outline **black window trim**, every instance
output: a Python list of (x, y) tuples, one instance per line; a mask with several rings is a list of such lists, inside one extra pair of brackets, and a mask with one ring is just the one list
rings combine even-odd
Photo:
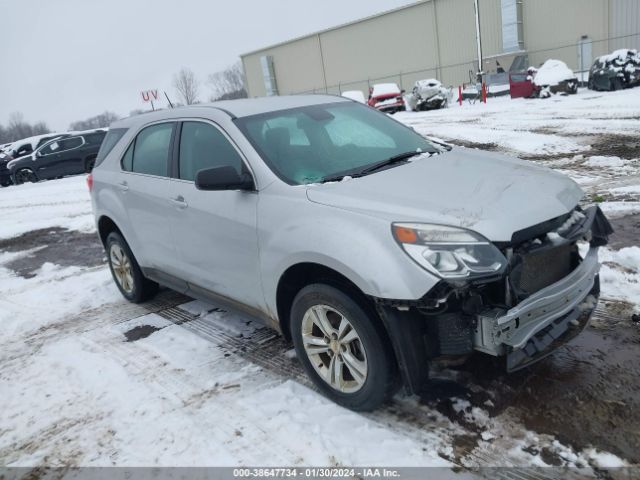
[(177, 119), (179, 125), (176, 129), (171, 159), (171, 166), (170, 171), (172, 180), (185, 183), (195, 184), (194, 181), (179, 178), (179, 155), (182, 127), (185, 122), (197, 122), (210, 124), (220, 132), (237, 152), (243, 165), (243, 171), (251, 176), (256, 190), (257, 188), (256, 176), (246, 156), (237, 144), (224, 128), (214, 121), (206, 118), (190, 117)]
[[(86, 145), (86, 141), (84, 140), (83, 136), (70, 136), (66, 137), (61, 137), (54, 139), (52, 139), (50, 143), (51, 143), (55, 141), (60, 142), (68, 140), (75, 138), (79, 138), (82, 142), (79, 146), (71, 148), (69, 148), (65, 150), (61, 149), (51, 153), (51, 154), (46, 155), (42, 155), (45, 157), (50, 155), (57, 154), (74, 150), (81, 148), (85, 145)], [(49, 144), (49, 143), (47, 143), (42, 147)]]
[[(128, 143), (120, 158), (119, 163), (121, 173), (157, 178), (161, 178), (170, 179), (172, 170), (174, 146), (176, 135), (178, 120), (174, 119), (165, 119), (143, 125), (139, 128)], [(144, 130), (149, 127), (155, 126), (160, 124), (172, 124), (172, 131), (168, 150), (169, 154), (167, 160), (167, 168), (166, 175), (162, 176), (126, 170), (123, 166), (123, 162), (129, 148), (133, 148), (132, 155), (132, 168), (133, 166), (133, 157), (135, 153), (135, 143), (140, 133)]]

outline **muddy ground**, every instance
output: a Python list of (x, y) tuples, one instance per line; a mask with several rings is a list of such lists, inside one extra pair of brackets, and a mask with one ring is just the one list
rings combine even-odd
[(107, 263), (103, 248), (95, 233), (84, 233), (55, 227), (32, 231), (11, 239), (0, 240), (0, 252), (27, 252), (4, 266), (10, 269), (23, 278), (32, 278), (45, 263), (51, 263), (64, 267), (75, 266), (92, 267)]
[[(481, 429), (471, 424), (451, 406), (454, 398), (463, 398), (494, 416), (507, 413), (535, 432), (554, 435), (562, 442), (579, 449), (591, 446), (614, 453), (634, 463), (640, 463), (640, 326), (631, 321), (631, 306), (616, 302), (601, 302), (601, 307), (586, 330), (575, 339), (541, 362), (520, 372), (505, 374), (503, 364), (480, 353), (461, 366), (445, 368), (435, 372), (429, 391), (420, 401), (434, 408), (462, 426), (468, 433), (458, 436), (454, 443), (454, 455), (472, 450), (480, 440)], [(105, 263), (103, 250), (95, 234), (87, 234), (55, 228), (35, 231), (9, 240), (0, 241), (0, 251), (30, 252), (6, 265), (24, 277), (34, 276), (44, 263), (49, 262), (64, 266), (96, 266)], [(292, 361), (285, 353), (291, 347), (275, 336), (268, 340), (275, 344), (246, 345), (235, 349), (252, 362), (265, 352), (257, 353), (258, 349), (271, 351), (269, 364), (277, 370)], [(640, 214), (613, 220), (617, 233), (610, 240), (615, 249), (638, 242), (632, 233), (637, 230)], [(134, 341), (152, 334), (157, 328), (141, 326), (126, 333), (126, 340)], [(540, 456), (548, 463), (562, 463), (551, 451), (529, 452)], [(280, 375), (300, 377), (299, 366), (281, 368)], [(270, 361), (280, 357), (280, 363)]]
[[(640, 327), (632, 323), (628, 315), (618, 317), (607, 312), (595, 316), (588, 328), (580, 335), (546, 359), (522, 371), (506, 374), (501, 363), (483, 355), (474, 355), (467, 363), (456, 369), (455, 382), (441, 382), (433, 398), (424, 400), (436, 403), (438, 410), (460, 421), (461, 415), (454, 412), (450, 405), (450, 397), (466, 397), (472, 405), (486, 410), (493, 416), (506, 412), (520, 420), (529, 430), (553, 435), (560, 441), (582, 450), (590, 445), (612, 452), (637, 464), (640, 459)], [(541, 452), (547, 463), (561, 465), (561, 458), (550, 462), (551, 452)], [(481, 437), (477, 435), (462, 440), (477, 443)], [(614, 311), (616, 305), (608, 305)]]

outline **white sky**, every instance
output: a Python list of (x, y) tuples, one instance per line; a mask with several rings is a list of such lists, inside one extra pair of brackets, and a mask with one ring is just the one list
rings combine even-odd
[[(72, 121), (84, 119), (108, 110), (125, 117), (132, 109), (143, 108), (139, 90), (153, 89), (166, 90), (172, 99), (177, 99), (172, 83), (173, 74), (183, 66), (191, 68), (202, 82), (209, 74), (223, 69), (237, 60), (240, 54), (301, 35), (410, 3), (411, 0), (232, 0), (225, 1), (204, 0), (0, 0), (0, 122), (5, 125), (11, 112), (21, 111), (28, 122), (45, 121), (51, 129), (64, 130)], [(209, 88), (201, 85), (201, 101), (209, 98)]]

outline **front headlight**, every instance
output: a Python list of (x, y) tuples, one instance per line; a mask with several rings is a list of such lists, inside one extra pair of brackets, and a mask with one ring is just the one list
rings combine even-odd
[(461, 279), (485, 276), (499, 272), (507, 265), (507, 260), (493, 244), (477, 233), (463, 228), (442, 225), (407, 223), (393, 223), (392, 230), (395, 238), (409, 256), (421, 266), (440, 277), (450, 279)]

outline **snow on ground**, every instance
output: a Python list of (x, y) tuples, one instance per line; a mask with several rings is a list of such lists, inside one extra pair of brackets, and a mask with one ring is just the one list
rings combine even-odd
[[(543, 456), (531, 452), (547, 449), (564, 465), (600, 467), (626, 465), (624, 460), (591, 447), (578, 452), (549, 435), (535, 433), (514, 419), (508, 411), (495, 416), (461, 398), (453, 400), (454, 413), (465, 420), (459, 424), (432, 408), (403, 398), (389, 410), (363, 415), (344, 410), (295, 380), (259, 367), (240, 356), (230, 355), (217, 345), (149, 310), (124, 301), (113, 284), (107, 267), (62, 267), (46, 262), (32, 278), (21, 278), (8, 268), (9, 262), (30, 252), (0, 252), (0, 390), (3, 399), (0, 420), (0, 464), (16, 466), (51, 465), (198, 465), (452, 465), (457, 437), (468, 435), (465, 423), (481, 431), (477, 449), (497, 456), (483, 456), (492, 465), (547, 465)], [(591, 196), (601, 196), (602, 210), (625, 215), (640, 209), (637, 157), (590, 154), (584, 135), (636, 135), (640, 128), (640, 106), (630, 90), (605, 94), (581, 91), (577, 96), (535, 100), (493, 98), (488, 105), (455, 105), (443, 111), (401, 114), (396, 117), (424, 134), (458, 142), (494, 144), (495, 149), (530, 157), (573, 176)], [(94, 228), (84, 176), (0, 190), (0, 239), (55, 226), (88, 232)], [(620, 249), (602, 248), (603, 296), (638, 303), (640, 247), (633, 246)], [(255, 327), (200, 302), (189, 302), (179, 307), (235, 339), (251, 334)], [(400, 404), (428, 419), (427, 426), (417, 426), (392, 413)], [(127, 335), (146, 330), (145, 334), (129, 342)], [(459, 462), (474, 466), (468, 455)]]
[(635, 246), (623, 248), (617, 251), (606, 248), (602, 248), (599, 253), (599, 259), (602, 264), (600, 275), (603, 298), (623, 300), (635, 306), (638, 311), (640, 311), (640, 247)]
[(423, 134), (451, 140), (497, 145), (500, 149), (518, 155), (570, 155), (589, 149), (581, 136), (611, 134), (636, 136), (640, 128), (640, 96), (636, 88), (614, 92), (597, 92), (580, 90), (578, 94), (569, 96), (556, 95), (547, 99), (533, 99), (501, 97), (489, 98), (487, 104), (469, 104), (466, 100), (461, 107), (455, 102), (447, 109), (421, 113), (397, 113), (395, 117)]
[(34, 184), (25, 184), (18, 187), (10, 187), (0, 191), (0, 216), (2, 224), (0, 228), (0, 239), (14, 237), (32, 230), (57, 226), (74, 230), (85, 231), (92, 231), (94, 227), (94, 220), (91, 210), (91, 204), (84, 175), (62, 179), (54, 182), (50, 181)]

